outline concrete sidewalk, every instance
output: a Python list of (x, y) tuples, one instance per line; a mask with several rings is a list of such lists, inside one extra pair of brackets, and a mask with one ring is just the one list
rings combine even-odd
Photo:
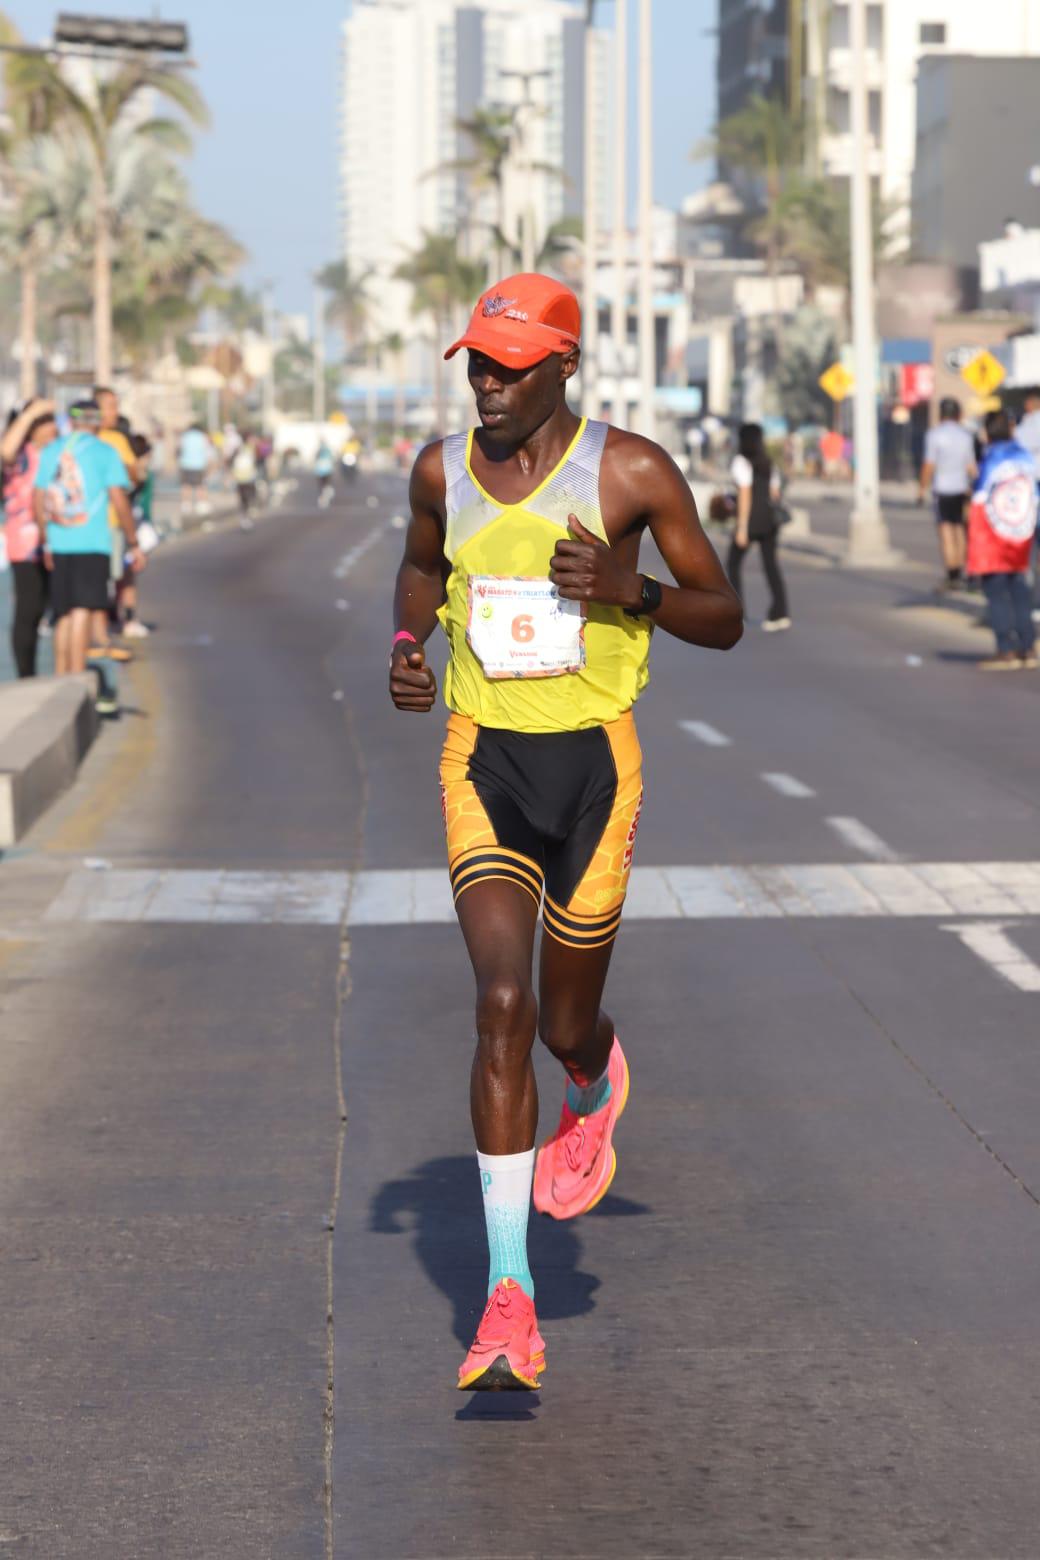
[(74, 780), (80, 764), (98, 732), (98, 718), (95, 707), (96, 677), (90, 673), (77, 677), (28, 679), (0, 686), (0, 847), (15, 843)]

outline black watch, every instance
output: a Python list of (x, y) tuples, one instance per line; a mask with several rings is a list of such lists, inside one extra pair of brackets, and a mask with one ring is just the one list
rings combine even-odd
[(657, 580), (641, 574), (642, 587), (640, 604), (636, 607), (623, 609), (626, 616), (633, 618), (646, 615), (651, 615), (660, 607), (663, 597), (662, 587)]

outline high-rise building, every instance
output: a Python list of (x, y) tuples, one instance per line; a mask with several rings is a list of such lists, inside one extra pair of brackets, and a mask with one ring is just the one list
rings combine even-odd
[[(585, 0), (356, 0), (342, 30), (340, 215), (343, 257), (356, 272), (370, 271), (377, 329), (414, 335), (410, 288), (392, 277), (398, 264), (421, 244), (424, 232), (459, 232), (461, 248), (475, 258), (495, 253), (494, 224), (513, 240), (526, 220), (539, 242), (554, 222), (582, 212), (584, 190)], [(512, 108), (525, 102), (522, 149), (507, 159), (500, 185), (475, 183), (458, 165), (474, 154), (473, 142), (459, 126), (479, 108)], [(597, 201), (603, 226), (609, 209), (609, 167), (606, 153), (609, 121), (610, 34), (595, 32), (600, 151)]]
[(719, 0), (718, 22), (717, 83), (718, 119), (723, 119), (740, 110), (753, 96), (786, 97), (789, 90), (789, 0)]
[[(1037, 106), (1040, 90), (1040, 58), (1016, 57), (1007, 59), (950, 54), (929, 56), (920, 63), (917, 94), (917, 145), (912, 190), (912, 237), (914, 253), (921, 259), (946, 262), (970, 272), (979, 269), (979, 245), (1003, 233), (1006, 223), (1029, 218), (1040, 203), (1040, 196), (1030, 179), (1040, 158)], [(987, 111), (979, 114), (979, 103), (987, 104)]]
[[(870, 167), (881, 196), (896, 209), (888, 230), (895, 251), (910, 243), (910, 201), (916, 142), (918, 65), (923, 57), (938, 53), (983, 56), (1040, 56), (1040, 0), (997, 0), (988, 6), (981, 0), (869, 0), (866, 6), (868, 107), (871, 140)], [(741, 107), (753, 92), (785, 96), (794, 108), (804, 105), (809, 131), (812, 169), (826, 176), (848, 177), (852, 152), (850, 117), (851, 60), (848, 0), (719, 0), (719, 117)]]

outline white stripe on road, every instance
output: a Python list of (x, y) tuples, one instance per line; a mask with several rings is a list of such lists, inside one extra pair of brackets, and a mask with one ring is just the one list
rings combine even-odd
[(341, 580), (347, 578), (356, 564), (376, 543), (385, 531), (392, 526), (394, 517), (376, 527), (358, 542), (341, 558), (334, 571), (334, 579)]
[(792, 798), (812, 798), (817, 794), (814, 790), (793, 776), (782, 772), (762, 772), (761, 780), (781, 795)]
[[(1040, 917), (1040, 861), (1005, 863), (881, 863), (636, 867), (632, 872), (625, 914), (628, 921), (870, 917), (947, 919), (959, 916)], [(440, 869), (345, 872), (291, 872), (116, 869), (104, 872), (83, 869), (72, 872), (46, 916), (52, 922), (189, 922), (213, 924), (284, 924), (321, 925), (382, 926), (452, 922), (454, 913), (446, 871)]]
[(731, 739), (709, 723), (697, 720), (681, 720), (679, 724), (681, 728), (698, 741), (705, 745), (715, 747), (725, 747), (731, 745)]
[(977, 922), (943, 926), (943, 930), (951, 931), (959, 937), (962, 943), (1017, 989), (1028, 992), (1040, 992), (1040, 967), (1023, 953), (1007, 935), (1006, 927), (1015, 923), (997, 923)]
[(832, 816), (826, 819), (827, 824), (850, 846), (877, 861), (896, 862), (900, 859), (899, 854), (894, 850), (872, 830), (855, 817)]

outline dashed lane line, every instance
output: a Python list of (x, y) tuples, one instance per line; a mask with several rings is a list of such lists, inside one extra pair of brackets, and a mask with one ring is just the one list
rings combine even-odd
[(832, 816), (826, 819), (827, 825), (842, 838), (845, 843), (876, 861), (894, 863), (900, 860), (900, 855), (869, 827), (854, 817)]
[(781, 795), (792, 798), (802, 799), (815, 797), (817, 793), (811, 788), (793, 776), (782, 772), (763, 772), (760, 777), (765, 784)]
[(1040, 967), (1019, 948), (1007, 934), (1007, 929), (1016, 923), (1000, 922), (973, 922), (947, 925), (942, 928), (957, 935), (963, 944), (987, 964), (1000, 976), (1018, 989), (1026, 992), (1040, 993)]
[[(739, 920), (848, 917), (949, 919), (962, 916), (1014, 918), (1040, 916), (1040, 861), (992, 863), (879, 863), (760, 865), (645, 866), (632, 870), (625, 920)], [(447, 875), (442, 869), (360, 871), (356, 876), (336, 871), (282, 872), (222, 870), (75, 869), (45, 913), (48, 923), (75, 922), (340, 925), (345, 914), (350, 927), (450, 923), (455, 917)]]
[(704, 745), (718, 748), (732, 746), (730, 738), (709, 723), (698, 720), (681, 720), (678, 724), (682, 730)]

